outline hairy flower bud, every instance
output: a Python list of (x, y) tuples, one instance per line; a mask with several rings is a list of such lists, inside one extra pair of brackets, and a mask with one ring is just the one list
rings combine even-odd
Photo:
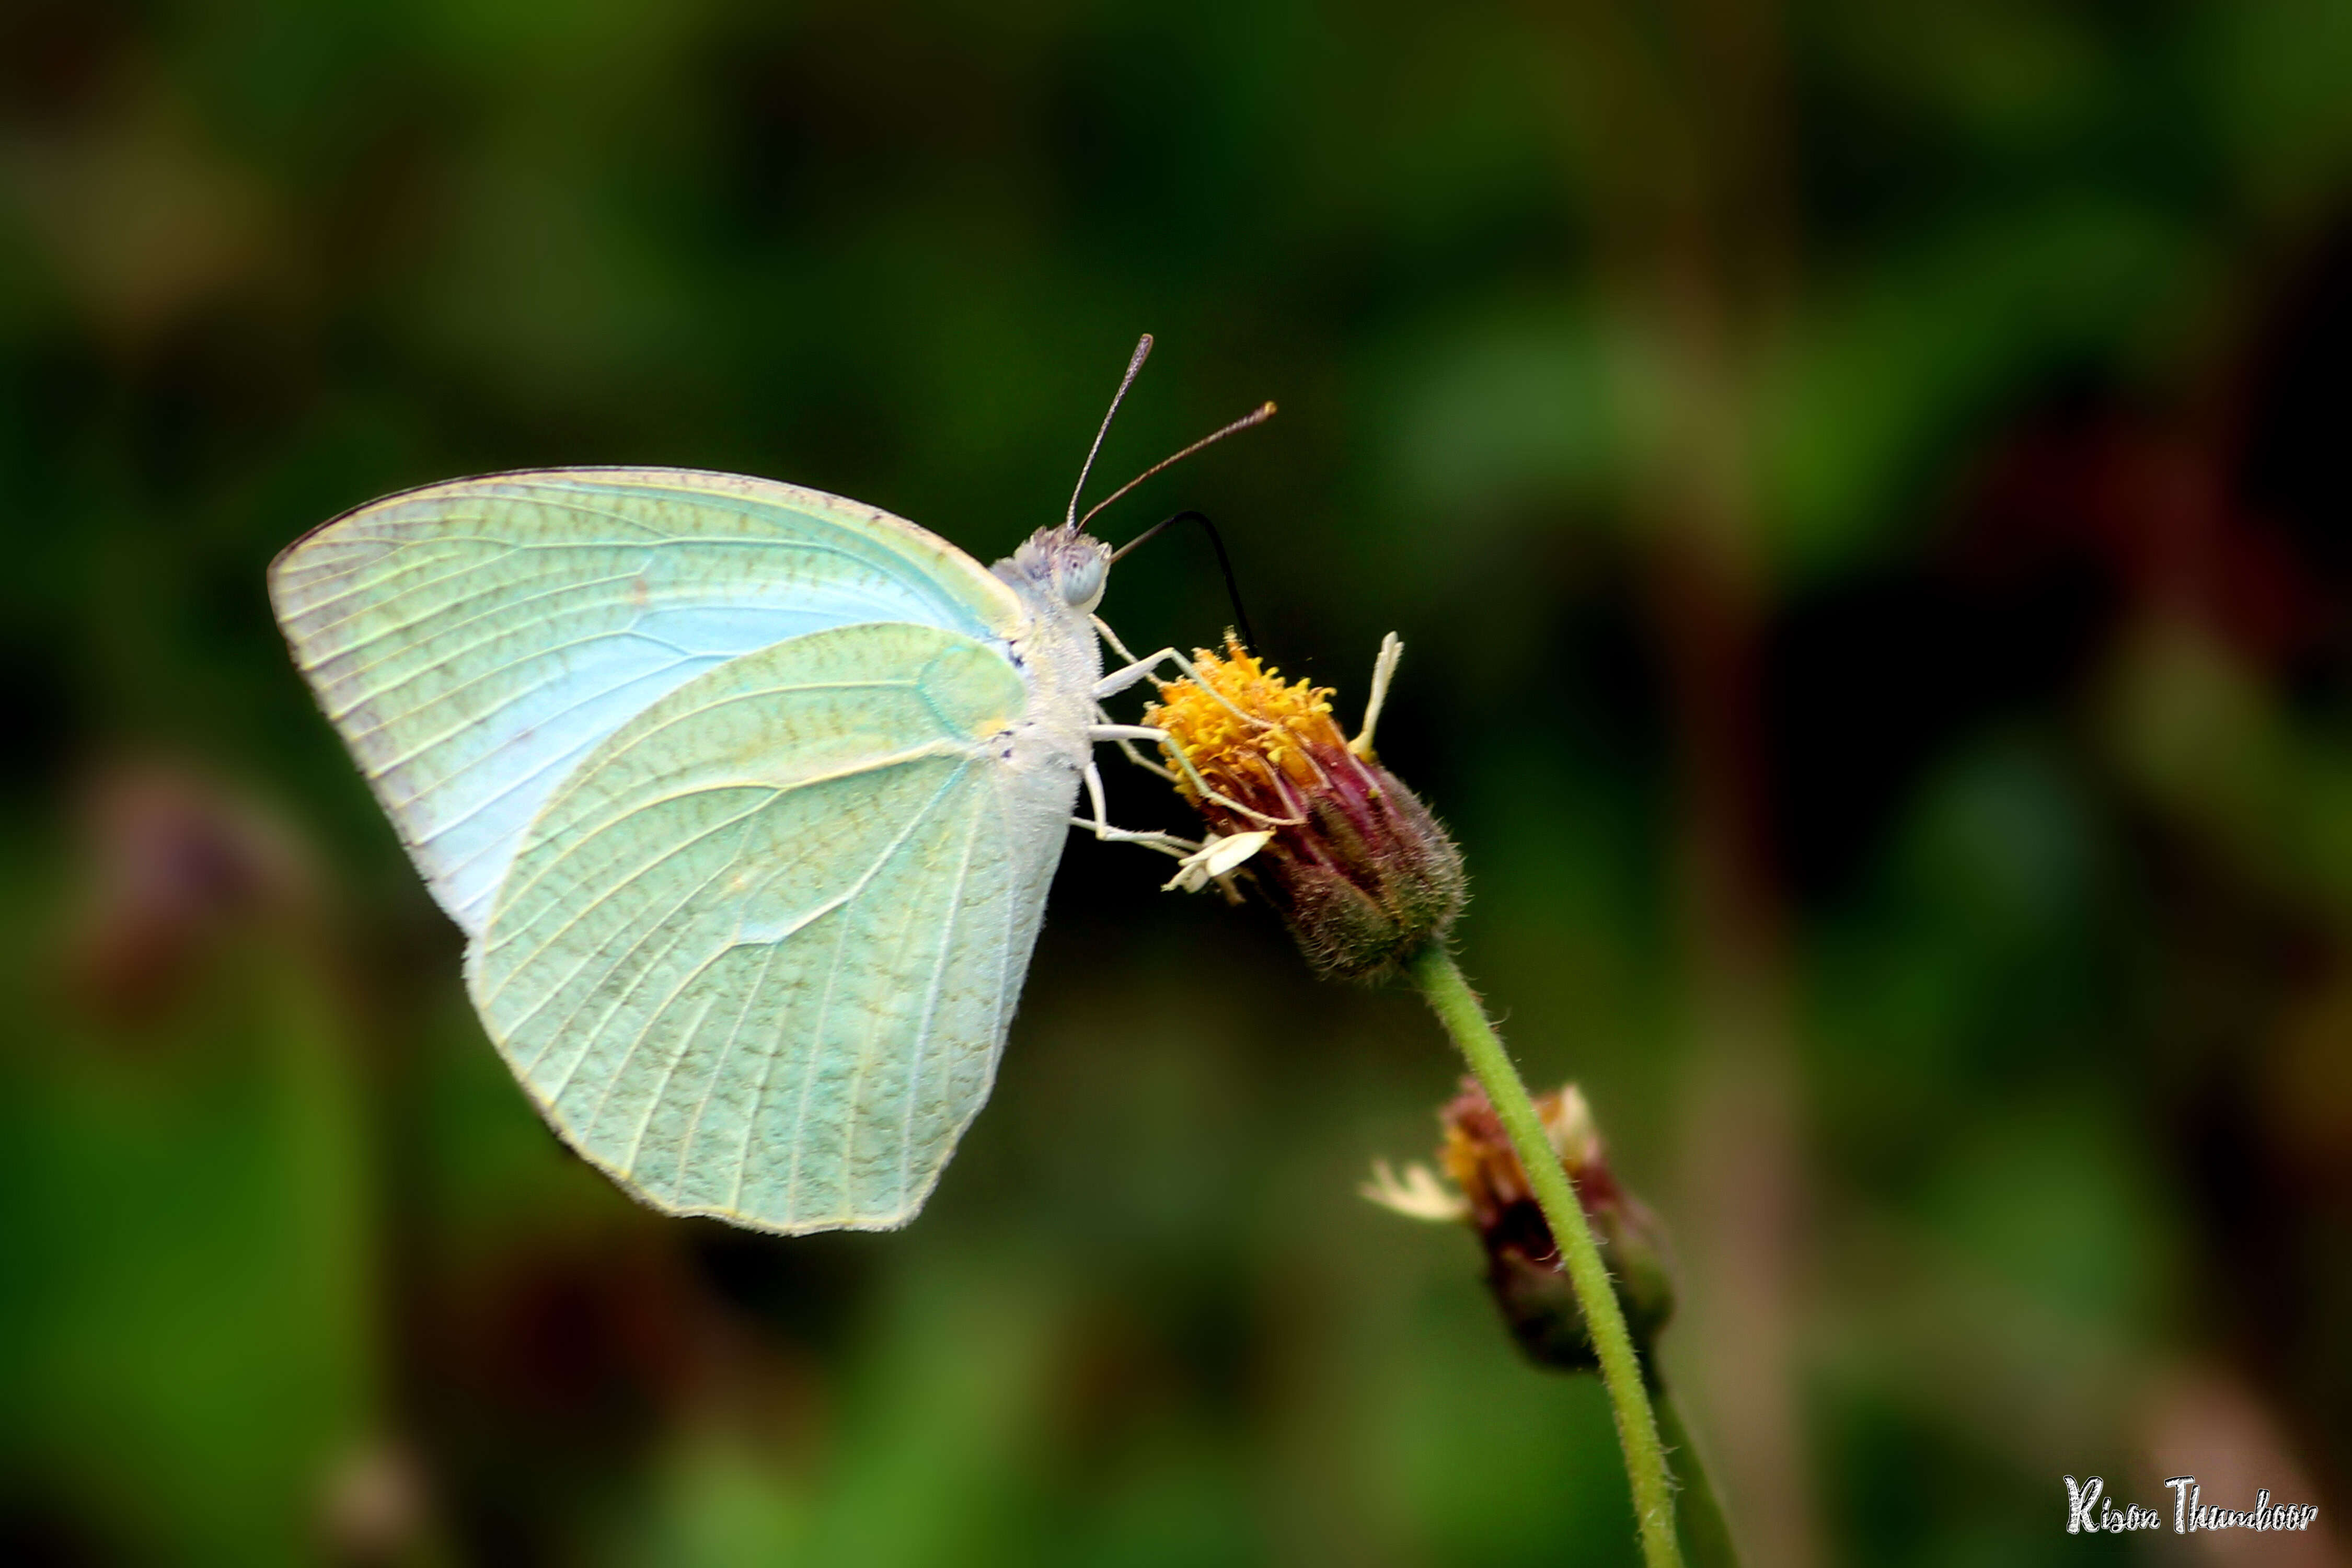
[[(1476, 1232), (1486, 1251), (1489, 1290), (1521, 1351), (1539, 1364), (1563, 1370), (1593, 1370), (1597, 1364), (1583, 1317), (1553, 1237), (1491, 1102), (1474, 1079), (1464, 1078), (1460, 1094), (1439, 1110), (1444, 1138), (1437, 1157), (1452, 1191), (1423, 1165), (1409, 1166), (1401, 1180), (1381, 1163), (1365, 1195), (1412, 1218), (1463, 1220)], [(1651, 1212), (1619, 1185), (1606, 1163), (1603, 1146), (1580, 1093), (1572, 1083), (1536, 1100), (1538, 1112), (1590, 1222), (1633, 1336), (1645, 1351), (1674, 1312), (1675, 1292), (1662, 1229)]]
[(1443, 937), (1466, 900), (1460, 853), (1424, 805), (1374, 759), (1367, 734), (1351, 744), (1331, 717), (1330, 689), (1282, 679), (1233, 638), (1223, 656), (1202, 649), (1196, 654), (1197, 678), (1171, 682), (1146, 712), (1146, 722), (1164, 731), (1179, 789), (1213, 828), (1211, 848), (1255, 836), (1262, 841), (1249, 864), (1315, 970), (1328, 976), (1369, 979), (1392, 972), (1425, 943)]

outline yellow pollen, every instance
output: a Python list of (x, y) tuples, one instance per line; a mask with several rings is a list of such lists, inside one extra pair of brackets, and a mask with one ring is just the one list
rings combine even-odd
[[(1195, 664), (1202, 679), (1183, 679), (1167, 685), (1145, 714), (1145, 721), (1170, 733), (1171, 759), (1178, 750), (1221, 793), (1245, 795), (1255, 785), (1273, 783), (1276, 772), (1301, 785), (1315, 781), (1318, 770), (1307, 751), (1311, 744), (1345, 751), (1346, 741), (1330, 715), (1331, 689), (1316, 687), (1305, 679), (1287, 682), (1230, 637), (1223, 658), (1209, 650), (1196, 650)], [(1196, 795), (1188, 778), (1178, 785), (1190, 799)]]

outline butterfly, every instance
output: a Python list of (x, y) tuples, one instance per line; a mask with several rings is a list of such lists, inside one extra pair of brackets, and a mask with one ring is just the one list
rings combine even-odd
[[(775, 1233), (896, 1228), (919, 1212), (991, 1088), (1070, 825), (1181, 854), (1200, 846), (1108, 826), (1093, 745), (1159, 736), (1108, 721), (1100, 702), (1179, 655), (1134, 659), (1096, 615), (1115, 554), (1071, 509), (991, 568), (918, 525), (858, 502), (763, 479), (677, 468), (578, 468), (496, 474), (414, 489), (343, 513), (288, 547), (269, 568), (268, 593), (297, 664), (388, 815), (433, 896), (467, 935), (465, 983), (488, 1035), (534, 1105), (566, 1143), (645, 1204)], [(1271, 403), (1141, 476), (1272, 414)], [(1150, 351), (1147, 335), (1131, 358), (1112, 414)], [(1098, 634), (1124, 661), (1106, 677)], [(1092, 820), (1074, 816), (1082, 786), (1091, 788)]]

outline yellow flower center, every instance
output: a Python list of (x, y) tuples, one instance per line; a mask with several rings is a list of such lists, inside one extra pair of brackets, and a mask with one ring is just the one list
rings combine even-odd
[[(1179, 752), (1213, 787), (1231, 794), (1285, 775), (1298, 785), (1313, 783), (1320, 771), (1307, 752), (1310, 744), (1345, 751), (1346, 742), (1331, 716), (1332, 689), (1316, 687), (1307, 680), (1286, 681), (1232, 638), (1223, 658), (1210, 650), (1195, 650), (1199, 681), (1189, 678), (1168, 684), (1145, 713), (1145, 722), (1168, 731), (1171, 763)], [(1197, 804), (1197, 794), (1189, 778), (1180, 778), (1179, 788)]]

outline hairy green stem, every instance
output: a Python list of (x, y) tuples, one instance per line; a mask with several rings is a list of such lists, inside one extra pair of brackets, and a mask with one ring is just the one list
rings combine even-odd
[(1529, 1096), (1479, 1000), (1443, 943), (1433, 943), (1412, 961), (1412, 975), (1486, 1091), (1521, 1163), (1559, 1248), (1584, 1318), (1612, 1405), (1627, 1469), (1646, 1568), (1683, 1568), (1676, 1538), (1673, 1489), (1656, 1420), (1628, 1328), (1581, 1205), (1544, 1130)]

